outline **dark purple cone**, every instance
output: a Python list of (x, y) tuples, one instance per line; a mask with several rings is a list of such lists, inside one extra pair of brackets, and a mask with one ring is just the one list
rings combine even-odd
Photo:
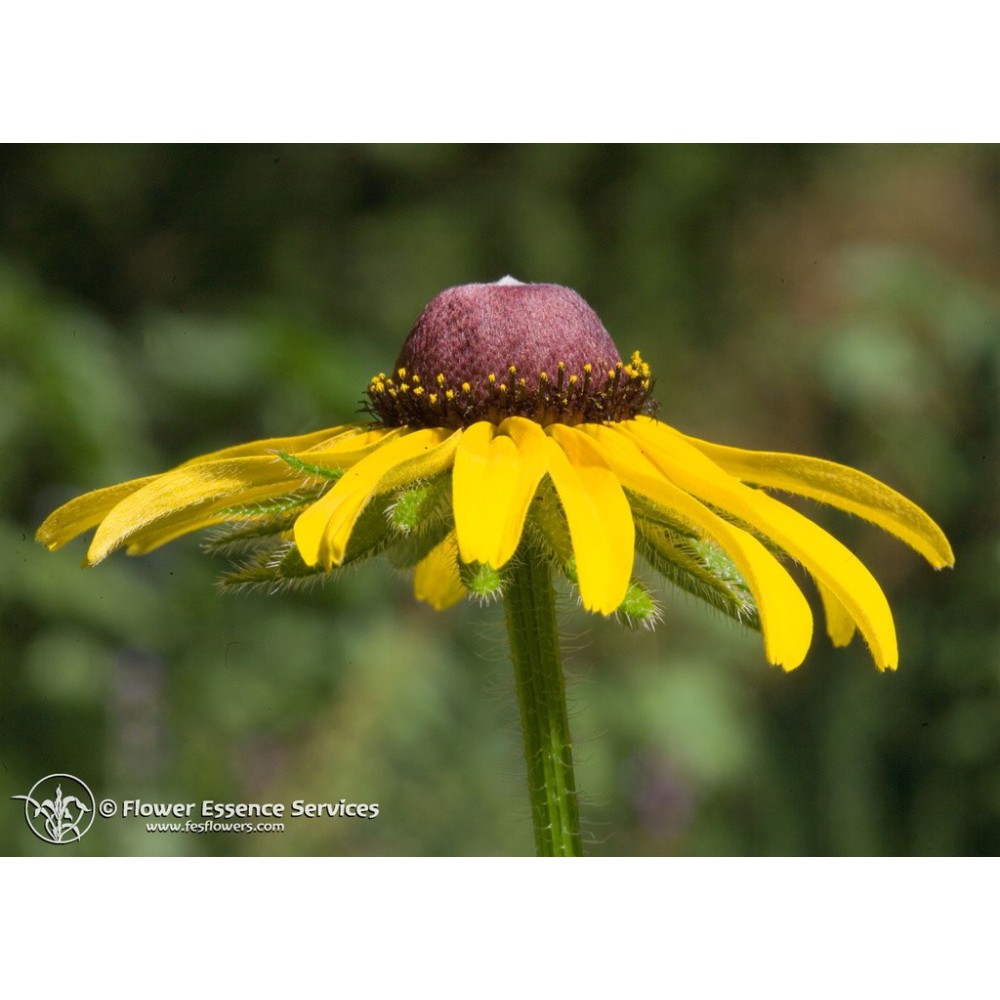
[(370, 381), (366, 408), (381, 424), (391, 427), (465, 427), (484, 419), (498, 424), (510, 416), (526, 417), (541, 424), (622, 421), (651, 408), (652, 376), (637, 352), (628, 365), (623, 364), (615, 346), (597, 315), (575, 291), (553, 284), (523, 284), (509, 277), (495, 284), (470, 284), (446, 290), (430, 301), (407, 338), (391, 374), (381, 373)]
[(432, 386), (438, 374), (443, 374), (451, 386), (468, 382), (481, 403), (486, 398), (489, 374), (501, 381), (511, 383), (510, 366), (516, 367), (515, 381), (524, 377), (528, 391), (537, 390), (540, 371), (554, 379), (560, 362), (564, 363), (567, 377), (574, 374), (582, 378), (585, 364), (591, 364), (595, 374), (612, 369), (622, 359), (597, 314), (577, 292), (555, 284), (521, 284), (507, 277), (497, 284), (469, 284), (444, 290), (428, 304), (404, 343), (395, 366), (420, 375), (424, 384)]

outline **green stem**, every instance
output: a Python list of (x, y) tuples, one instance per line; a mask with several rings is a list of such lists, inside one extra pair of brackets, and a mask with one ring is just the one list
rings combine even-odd
[(546, 556), (525, 541), (522, 545), (504, 596), (506, 617), (523, 730), (528, 781), (537, 852), (538, 856), (580, 856), (582, 852), (577, 794), (574, 781), (572, 747), (567, 714), (564, 680), (561, 663), (551, 571)]

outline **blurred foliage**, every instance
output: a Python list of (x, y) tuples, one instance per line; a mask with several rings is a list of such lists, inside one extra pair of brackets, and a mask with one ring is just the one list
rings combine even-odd
[(120, 555), (83, 573), (81, 540), (52, 556), (32, 540), (39, 521), (70, 496), (258, 436), (298, 433), (353, 420), (369, 376), (389, 365), (422, 305), (445, 286), (512, 275), (574, 286), (599, 312), (624, 353), (639, 347), (658, 375), (660, 416), (688, 432), (727, 444), (817, 453), (868, 470), (916, 499), (942, 523), (958, 554), (956, 570), (938, 574), (879, 530), (811, 508), (870, 565), (890, 596), (900, 636), (901, 670), (879, 676), (861, 644), (834, 652), (821, 634), (804, 666), (789, 676), (766, 666), (758, 637), (729, 625), (683, 594), (660, 585), (666, 620), (652, 635), (583, 616), (567, 594), (563, 606), (586, 838), (594, 854), (992, 854), (1000, 852), (1000, 696), (998, 482), (1000, 151), (973, 147), (8, 147), (0, 150), (0, 663), (0, 846), (9, 854), (49, 854), (10, 799), (47, 773), (68, 771), (86, 779), (99, 798), (176, 802), (379, 802), (377, 820), (289, 820), (285, 834), (147, 835), (142, 821), (102, 820), (69, 854), (488, 854), (532, 851), (512, 681), (499, 609), (467, 605), (440, 615), (414, 602), (408, 581), (381, 564), (312, 591), (271, 597), (218, 595), (212, 580), (222, 568), (188, 538), (138, 561)]

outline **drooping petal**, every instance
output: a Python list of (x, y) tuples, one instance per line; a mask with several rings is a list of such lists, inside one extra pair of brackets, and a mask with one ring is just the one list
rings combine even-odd
[(616, 477), (593, 442), (585, 433), (565, 425), (553, 424), (544, 429), (549, 438), (547, 469), (564, 510), (572, 541), (581, 600), (586, 609), (608, 615), (613, 613), (624, 599), (630, 580), (634, 557), (634, 525), (629, 504)]
[[(254, 517), (243, 512), (258, 506), (265, 508), (272, 504), (287, 505), (289, 510), (298, 509), (311, 501), (308, 494), (300, 493), (307, 487), (300, 481), (293, 481), (290, 486), (282, 484), (250, 488), (244, 485), (234, 494), (229, 494), (177, 510), (140, 529), (125, 542), (125, 550), (130, 557), (144, 555), (180, 537), (208, 528), (236, 521), (243, 522), (249, 532)], [(292, 506), (292, 497), (301, 498), (301, 502)]]
[(417, 480), (435, 475), (452, 464), (455, 449), (462, 432), (443, 428), (427, 428), (403, 433), (374, 450), (359, 462), (348, 469), (331, 490), (302, 514), (294, 524), (294, 537), (303, 560), (309, 565), (321, 564), (328, 570), (343, 560), (353, 527), (359, 515), (374, 494), (394, 490)]
[(121, 500), (101, 520), (87, 555), (87, 562), (93, 566), (126, 543), (137, 553), (147, 552), (172, 539), (226, 519), (222, 512), (236, 502), (245, 504), (279, 497), (303, 486), (303, 478), (277, 456), (257, 456), (186, 465), (143, 481), (144, 485)]
[(159, 476), (149, 476), (87, 493), (68, 502), (49, 515), (37, 530), (35, 538), (51, 550), (56, 550), (72, 539), (99, 524), (112, 509), (128, 497), (154, 482)]
[(583, 430), (595, 440), (607, 462), (625, 488), (644, 497), (691, 525), (693, 529), (710, 537), (727, 552), (744, 576), (756, 602), (768, 661), (789, 671), (801, 664), (809, 648), (813, 629), (812, 615), (807, 602), (792, 578), (784, 568), (759, 541), (747, 532), (725, 521), (699, 501), (666, 478), (642, 452), (636, 443), (614, 425), (583, 424)]
[(458, 565), (458, 547), (455, 532), (450, 532), (445, 539), (431, 550), (426, 557), (417, 564), (414, 577), (414, 592), (416, 599), (429, 604), (436, 610), (444, 610), (454, 605), (466, 595), (467, 591), (461, 580)]
[(953, 565), (954, 557), (951, 547), (942, 530), (920, 507), (879, 481), (855, 469), (825, 460), (795, 454), (746, 450), (719, 445), (689, 437), (661, 423), (660, 427), (676, 435), (700, 451), (725, 471), (742, 481), (807, 497), (857, 515), (899, 538), (922, 555), (936, 568)]
[[(518, 424), (538, 425), (523, 418), (509, 418), (498, 429), (490, 422), (479, 422), (466, 429), (456, 449), (453, 483), (453, 505), (460, 556), (465, 563), (481, 562), (499, 568), (506, 564), (517, 549), (529, 505), (545, 470), (544, 456), (537, 446), (537, 439)], [(523, 450), (518, 440), (526, 441)]]
[[(308, 454), (313, 464), (345, 469), (397, 431), (344, 426), (295, 437), (267, 439), (217, 451), (190, 460), (165, 473), (134, 480), (79, 496), (52, 513), (39, 528), (36, 537), (51, 549), (57, 549), (78, 535), (101, 524), (85, 562), (92, 566), (126, 543), (130, 554), (142, 554), (184, 534), (228, 519), (221, 513), (232, 504), (245, 505), (273, 498), (305, 484), (306, 478), (277, 457), (277, 452)], [(309, 449), (320, 447), (321, 463)]]
[(642, 451), (664, 475), (684, 490), (741, 520), (767, 537), (804, 566), (816, 580), (826, 586), (852, 617), (868, 643), (877, 666), (881, 669), (895, 669), (899, 658), (895, 630), (890, 608), (883, 592), (869, 571), (847, 548), (812, 521), (761, 491), (744, 485), (678, 435), (662, 429), (667, 425), (646, 421), (625, 421), (617, 426), (636, 441)]

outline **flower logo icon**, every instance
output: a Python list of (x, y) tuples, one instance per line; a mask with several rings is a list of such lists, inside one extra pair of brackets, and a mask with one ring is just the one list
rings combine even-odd
[(25, 800), (25, 819), (33, 833), (45, 842), (58, 845), (73, 843), (80, 840), (93, 823), (95, 811), (95, 799), (89, 787), (80, 779), (68, 774), (53, 774), (43, 778), (33, 786), (27, 795), (16, 795), (11, 798)]

